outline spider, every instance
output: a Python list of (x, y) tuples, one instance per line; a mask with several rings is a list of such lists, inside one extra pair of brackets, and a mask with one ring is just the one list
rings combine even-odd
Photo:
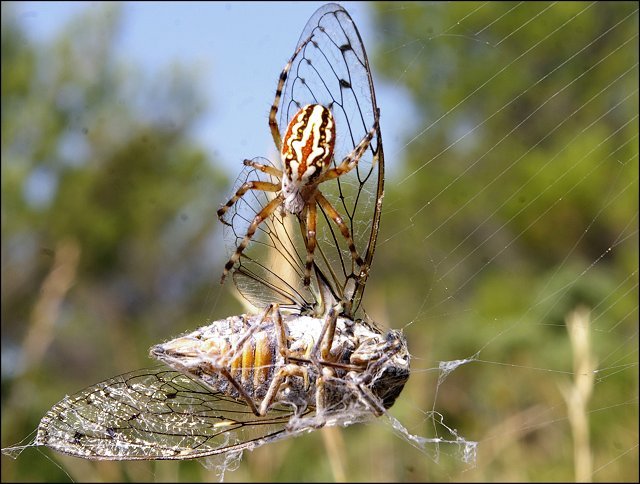
[(349, 230), (339, 213), (318, 188), (321, 183), (340, 177), (354, 168), (368, 147), (378, 128), (377, 116), (373, 127), (350, 153), (334, 168), (330, 168), (333, 159), (336, 133), (335, 121), (331, 109), (320, 104), (310, 104), (299, 109), (289, 122), (284, 138), (281, 139), (276, 117), (281, 96), (293, 60), (312, 38), (308, 38), (296, 51), (282, 71), (269, 117), (269, 126), (275, 144), (281, 155), (283, 170), (258, 163), (252, 160), (244, 160), (243, 164), (275, 177), (282, 183), (274, 183), (263, 181), (248, 181), (241, 186), (230, 200), (216, 212), (222, 224), (231, 225), (224, 220), (225, 212), (250, 190), (256, 190), (275, 193), (275, 197), (261, 209), (250, 224), (244, 237), (224, 267), (221, 283), (239, 259), (261, 223), (280, 209), (281, 215), (294, 214), (299, 221), (306, 247), (304, 285), (309, 286), (316, 245), (316, 222), (318, 205), (338, 227), (347, 244), (353, 259), (358, 266), (363, 266), (363, 261), (357, 251)]

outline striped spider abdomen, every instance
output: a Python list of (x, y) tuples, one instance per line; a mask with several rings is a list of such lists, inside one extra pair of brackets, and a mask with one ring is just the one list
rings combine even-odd
[(282, 145), (281, 152), (283, 165), (282, 192), (284, 199), (284, 207), (289, 213), (300, 214), (305, 204), (305, 200), (312, 196), (319, 177), (329, 166), (333, 157), (336, 134), (335, 122), (331, 110), (319, 104), (311, 104), (300, 109), (292, 118), (288, 125)]

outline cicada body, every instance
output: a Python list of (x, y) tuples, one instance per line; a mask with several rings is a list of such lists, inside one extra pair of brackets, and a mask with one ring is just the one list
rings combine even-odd
[[(366, 384), (386, 408), (390, 407), (409, 376), (409, 355), (404, 337), (399, 332), (391, 332), (386, 336), (361, 321), (357, 322), (337, 315), (336, 311), (330, 311), (325, 319), (296, 315), (282, 316), (275, 307), (268, 315), (233, 316), (200, 328), (195, 331), (151, 348), (151, 355), (171, 367), (197, 379), (207, 387), (235, 398), (244, 399), (257, 415), (264, 415), (274, 403), (292, 405), (299, 412), (310, 406), (325, 412), (331, 412), (332, 403), (321, 399), (318, 382), (329, 388), (335, 379), (350, 379), (356, 387), (363, 374), (369, 374)], [(393, 386), (382, 380), (390, 374), (397, 376)], [(385, 370), (373, 376), (375, 365)]]
[(404, 337), (395, 330), (385, 334), (361, 321), (354, 321), (330, 311), (325, 319), (296, 315), (281, 315), (276, 307), (262, 315), (228, 317), (151, 348), (151, 355), (165, 364), (164, 368), (141, 370), (110, 379), (64, 399), (53, 407), (41, 421), (34, 445), (45, 445), (65, 454), (92, 459), (120, 460), (161, 459), (186, 459), (251, 449), (259, 445), (327, 425), (344, 425), (366, 420), (379, 415), (392, 405), (409, 377), (409, 355)]

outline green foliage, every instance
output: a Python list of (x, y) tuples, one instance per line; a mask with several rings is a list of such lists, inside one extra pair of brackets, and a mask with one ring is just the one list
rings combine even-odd
[[(375, 3), (375, 21), (380, 43), (374, 62), (389, 81), (406, 86), (418, 118), (408, 127), (404, 166), (387, 185), (382, 239), (390, 242), (378, 250), (375, 270), (385, 273), (386, 313), (414, 323), (407, 329), (409, 342), (432, 338), (434, 347), (422, 367), (434, 362), (479, 354), (480, 360), (499, 363), (472, 364), (456, 370), (439, 390), (436, 409), (446, 413), (449, 424), (480, 441), (478, 470), (452, 478), (488, 480), (572, 480), (572, 442), (562, 422), (565, 408), (558, 391), (559, 375), (552, 372), (571, 369), (571, 351), (564, 326), (564, 317), (580, 303), (592, 309), (595, 352), (603, 367), (630, 364), (629, 368), (597, 383), (591, 409), (606, 409), (596, 420), (608, 419), (609, 425), (594, 424), (592, 440), (596, 468), (635, 446), (621, 466), (610, 466), (594, 476), (596, 480), (637, 480), (637, 431), (637, 415), (631, 416), (625, 406), (637, 407), (638, 129), (637, 4), (552, 4), (464, 3), (449, 4)], [(512, 431), (511, 449), (490, 459), (492, 440)], [(420, 479), (442, 479), (441, 469), (425, 463)], [(605, 445), (614, 427), (622, 432), (614, 437), (625, 444), (615, 450)], [(535, 408), (538, 412), (529, 423), (525, 417)], [(617, 350), (619, 362), (606, 357)], [(382, 128), (388, 122), (382, 105)], [(627, 430), (616, 426), (627, 418)]]

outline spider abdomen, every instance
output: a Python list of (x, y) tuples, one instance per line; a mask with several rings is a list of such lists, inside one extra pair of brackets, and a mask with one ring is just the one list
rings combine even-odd
[(303, 190), (313, 187), (317, 179), (330, 165), (333, 155), (336, 131), (333, 115), (329, 109), (319, 104), (312, 104), (301, 108), (292, 118), (287, 128), (282, 144), (281, 152), (284, 171), (282, 181), (282, 188), (285, 199), (284, 204), (287, 211), (297, 214), (303, 209), (307, 192), (310, 196), (314, 190)]

